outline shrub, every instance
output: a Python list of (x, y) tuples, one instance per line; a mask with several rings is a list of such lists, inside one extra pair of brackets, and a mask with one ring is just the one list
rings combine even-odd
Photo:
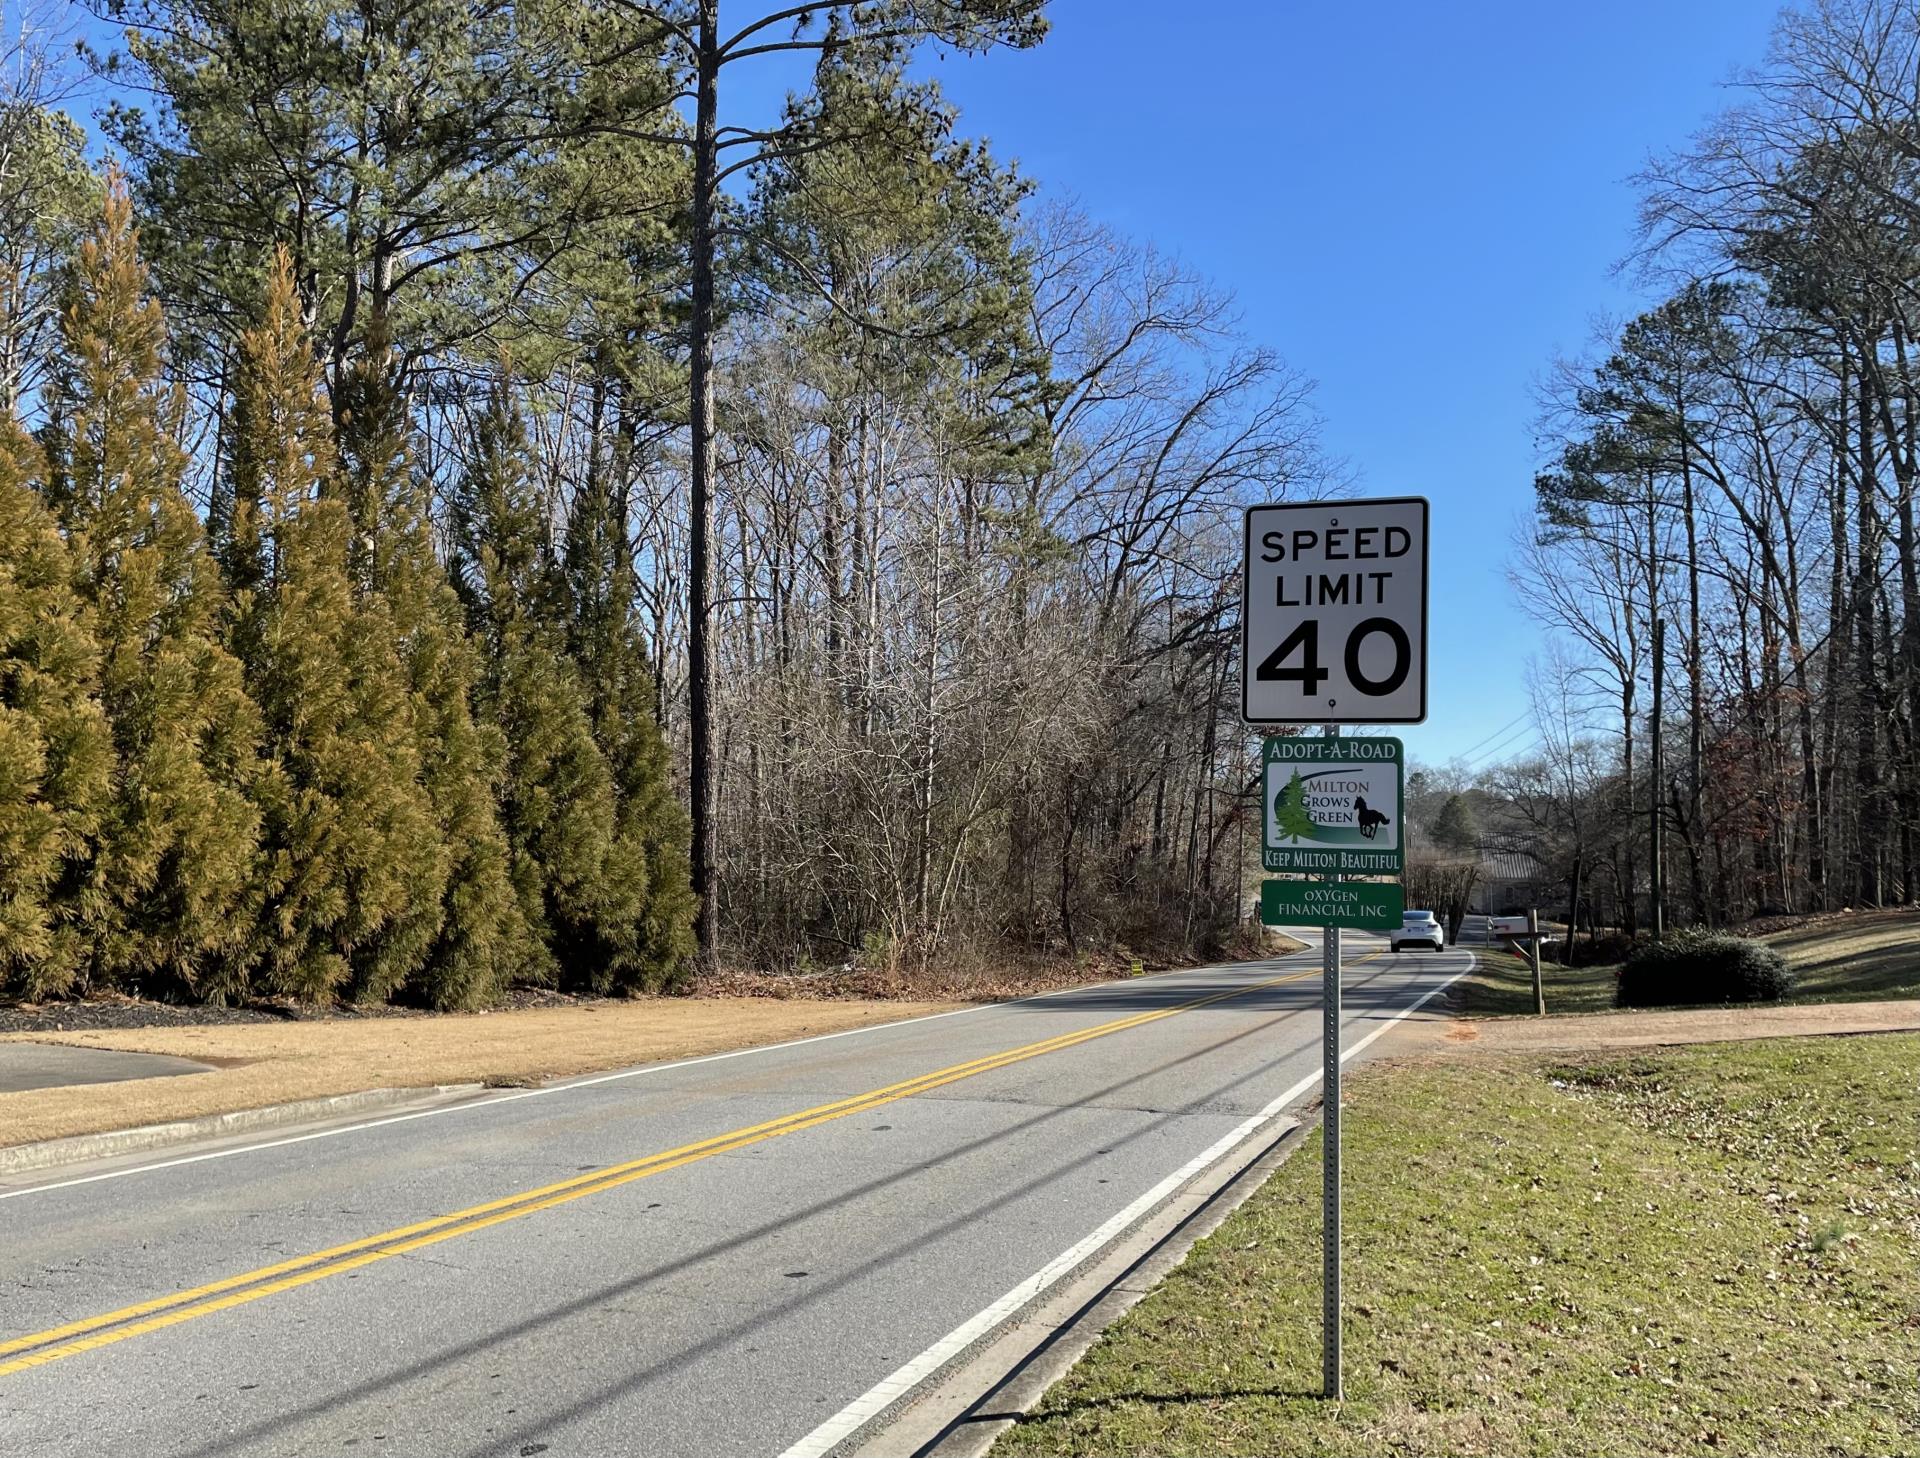
[(1616, 991), (1616, 1006), (1629, 1007), (1772, 1001), (1784, 999), (1793, 989), (1793, 974), (1782, 953), (1762, 943), (1723, 932), (1686, 930), (1637, 946), (1621, 968)]

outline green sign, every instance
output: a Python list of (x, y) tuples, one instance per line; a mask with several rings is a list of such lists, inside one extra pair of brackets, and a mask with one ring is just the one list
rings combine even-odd
[(1403, 888), (1397, 883), (1350, 881), (1265, 879), (1261, 886), (1261, 921), (1270, 926), (1299, 926), (1386, 931), (1399, 928), (1403, 924), (1404, 905)]
[(1335, 875), (1400, 875), (1404, 856), (1402, 771), (1405, 751), (1399, 738), (1276, 736), (1264, 741), (1264, 794), (1262, 864), (1266, 870)]

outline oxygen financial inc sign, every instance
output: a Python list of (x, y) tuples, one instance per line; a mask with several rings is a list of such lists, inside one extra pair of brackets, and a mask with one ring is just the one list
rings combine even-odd
[(1342, 875), (1397, 875), (1402, 872), (1404, 855), (1402, 772), (1404, 750), (1398, 738), (1275, 737), (1265, 740), (1263, 867), (1267, 870)]
[(1404, 910), (1403, 889), (1396, 883), (1354, 881), (1339, 883), (1311, 880), (1266, 880), (1262, 882), (1261, 917), (1264, 924), (1276, 926), (1316, 926), (1328, 929), (1349, 928), (1359, 930), (1391, 931), (1402, 926)]

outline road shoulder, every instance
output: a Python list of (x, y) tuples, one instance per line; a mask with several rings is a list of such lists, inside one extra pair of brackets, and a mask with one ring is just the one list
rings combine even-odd
[[(199, 1025), (53, 1034), (12, 1034), (0, 1039), (0, 1058), (10, 1044), (108, 1049), (170, 1056), (214, 1067), (187, 1075), (0, 1092), (0, 1138), (6, 1147), (161, 1126), (199, 1127), (199, 1121), (371, 1094), (391, 1100), (449, 1086), (514, 1087), (613, 1069), (779, 1043), (961, 1010), (963, 1003), (785, 1001), (760, 998), (686, 998), (419, 1018)], [(256, 1123), (284, 1123), (308, 1116), (297, 1109), (289, 1118), (256, 1118)]]

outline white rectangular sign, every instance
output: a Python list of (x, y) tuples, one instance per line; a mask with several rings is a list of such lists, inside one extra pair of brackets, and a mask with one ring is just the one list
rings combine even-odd
[(1255, 724), (1418, 723), (1426, 718), (1426, 623), (1428, 502), (1422, 497), (1266, 505), (1246, 510), (1242, 629), (1243, 718)]

